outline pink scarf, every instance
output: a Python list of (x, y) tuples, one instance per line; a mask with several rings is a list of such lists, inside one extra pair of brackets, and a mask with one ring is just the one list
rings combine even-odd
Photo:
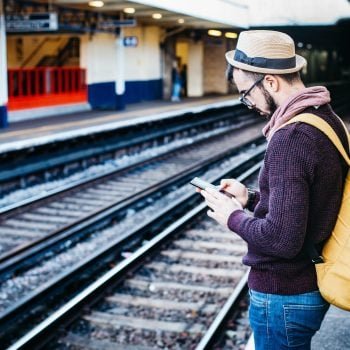
[(301, 112), (308, 107), (313, 106), (318, 106), (326, 104), (331, 101), (329, 91), (325, 87), (321, 86), (316, 86), (303, 89), (299, 91), (286, 100), (282, 105), (278, 107), (272, 116), (268, 124), (264, 127), (262, 131), (265, 137), (270, 140), (275, 131), (283, 124)]

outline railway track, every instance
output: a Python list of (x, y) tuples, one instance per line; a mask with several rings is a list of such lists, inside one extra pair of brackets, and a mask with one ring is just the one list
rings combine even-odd
[(81, 239), (81, 229), (110, 213), (124, 210), (134, 203), (143, 199), (162, 188), (173, 185), (175, 180), (185, 181), (191, 176), (215, 161), (219, 161), (247, 142), (242, 140), (259, 138), (261, 125), (252, 125), (248, 124), (241, 129), (225, 132), (208, 140), (202, 140), (189, 146), (182, 146), (177, 149), (162, 155), (125, 168), (117, 171), (110, 171), (87, 181), (83, 180), (75, 184), (63, 187), (30, 200), (1, 210), (0, 215), (0, 230), (3, 234), (0, 238), (0, 276), (8, 276), (16, 272), (20, 269), (36, 263), (34, 257), (41, 258), (47, 249), (55, 246), (58, 250), (62, 244), (69, 239), (71, 243)]
[[(105, 349), (211, 349), (227, 319), (246, 293), (247, 270), (241, 263), (241, 259), (246, 250), (245, 244), (233, 234), (204, 218), (207, 207), (202, 203), (160, 233), (81, 292), (11, 346), (8, 350), (21, 349)], [(238, 178), (242, 182), (255, 174), (260, 166), (259, 162)], [(57, 338), (57, 329), (69, 323), (69, 328)], [(228, 175), (227, 172), (209, 180), (213, 181)]]
[(246, 280), (245, 269), (241, 263), (241, 258), (246, 250), (245, 244), (231, 234), (220, 229), (215, 224), (207, 222), (198, 227), (186, 230), (170, 244), (160, 248), (160, 252), (140, 268), (129, 278), (125, 279), (117, 289), (109, 295), (95, 308), (84, 315), (60, 341), (60, 345), (68, 348), (72, 345), (79, 349), (109, 349), (116, 348), (116, 343), (121, 348), (126, 345), (142, 346), (149, 349), (177, 349), (193, 349), (200, 341), (222, 307), (238, 286), (235, 296), (241, 293)]
[[(112, 160), (119, 156), (130, 155), (160, 145), (165, 145), (173, 140), (224, 127), (228, 127), (243, 120), (254, 117), (252, 113), (248, 111), (237, 102), (237, 105), (217, 108), (205, 106), (184, 114), (170, 117), (163, 120), (148, 120), (135, 125), (122, 125), (118, 128), (113, 130), (103, 130), (103, 126), (96, 131), (90, 129), (91, 133), (63, 141), (58, 140), (48, 144), (42, 144), (18, 150), (4, 147), (0, 155), (0, 196), (6, 195), (16, 190), (26, 188), (32, 185), (45, 183), (50, 180), (60, 179), (70, 174), (74, 174), (94, 164), (100, 164), (108, 160)], [(341, 115), (345, 114), (348, 108), (348, 101), (347, 94), (348, 82), (334, 82), (332, 83), (323, 83), (330, 89), (332, 96), (332, 104), (336, 111)]]
[[(228, 249), (231, 243), (236, 247), (235, 242), (216, 240), (223, 232), (218, 232), (217, 236), (204, 236), (193, 239), (187, 236), (187, 229), (212, 232), (210, 226), (199, 224), (199, 228), (193, 226), (193, 215), (188, 222), (176, 221), (174, 232), (160, 235), (152, 239), (152, 235), (140, 235), (151, 241), (96, 281), (92, 283), (82, 292), (12, 345), (10, 349), (33, 349), (48, 344), (49, 348), (123, 349), (134, 348), (140, 349), (161, 348), (175, 344), (179, 348), (189, 340), (189, 348), (204, 349), (211, 349), (219, 331), (230, 313), (235, 310), (246, 289), (246, 278), (245, 271), (235, 267), (237, 261), (229, 258), (222, 262), (217, 256), (241, 258), (238, 252)], [(91, 276), (94, 264), (104, 265), (105, 271), (112, 259), (104, 259), (105, 254), (116, 257), (120, 252), (120, 244), (125, 239), (132, 240), (135, 233), (141, 231), (150, 231), (155, 232), (161, 227), (165, 227), (176, 219), (175, 208), (191, 206), (190, 196), (186, 196), (171, 207), (161, 211), (144, 225), (138, 226), (129, 234), (98, 251), (95, 255), (46, 285), (37, 292), (25, 297), (0, 315), (1, 332), (0, 336), (4, 344), (10, 344), (16, 338), (16, 334), (6, 334), (7, 325), (16, 322), (21, 318), (30, 319), (31, 315), (23, 316), (27, 309), (41, 307), (48, 307), (47, 301), (52, 290), (56, 289), (63, 298), (70, 298), (75, 292), (64, 290), (66, 283), (75, 279), (80, 284), (80, 274), (86, 274), (85, 278), (93, 280)], [(215, 289), (223, 287), (237, 285), (225, 298), (225, 302), (213, 297), (209, 303), (205, 290), (200, 291), (199, 296), (205, 296), (205, 302), (201, 303), (195, 293), (191, 294), (185, 289), (186, 300), (182, 300), (182, 288), (178, 299), (167, 290), (168, 285), (185, 282), (191, 286), (209, 282), (205, 287)], [(110, 193), (119, 194), (110, 186), (101, 191), (86, 192), (83, 186), (83, 201), (75, 203), (77, 207), (87, 204), (89, 200), (110, 197)], [(183, 179), (199, 170), (200, 164), (195, 164), (196, 156), (188, 157), (188, 166), (193, 165), (182, 173)], [(146, 280), (145, 295), (139, 287), (131, 287), (127, 284), (132, 280), (131, 273), (138, 280)], [(129, 186), (139, 181), (140, 172), (131, 170), (131, 181), (119, 182), (119, 186)], [(66, 321), (71, 324), (67, 332), (59, 338), (48, 343)], [(159, 181), (166, 187), (173, 183), (158, 177), (153, 185), (153, 191), (160, 190)], [(6, 220), (22, 214), (19, 209), (12, 208), (4, 216)], [(165, 290), (160, 303), (152, 298), (153, 293), (163, 288)], [(142, 196), (136, 200), (149, 199), (150, 192), (141, 188), (135, 188)], [(221, 156), (213, 150), (205, 155), (207, 158), (214, 155), (211, 160), (219, 160)], [(124, 210), (131, 204), (127, 193), (122, 201)], [(117, 205), (101, 203), (104, 213)], [(145, 163), (144, 168), (152, 175), (153, 166)], [(74, 227), (82, 223), (86, 229), (88, 214)], [(36, 204), (32, 207), (26, 203), (24, 207), (36, 210), (40, 205)], [(162, 219), (171, 213), (173, 215), (167, 222)], [(153, 327), (143, 325), (153, 318), (155, 322), (150, 322)], [(194, 210), (190, 214), (201, 215), (201, 211)], [(110, 210), (109, 215), (115, 216), (117, 211)], [(231, 154), (232, 150), (224, 149), (226, 155)], [(73, 318), (82, 316), (75, 324)], [(86, 307), (94, 306), (86, 314)], [(238, 271), (236, 275), (231, 273), (233, 268)], [(33, 243), (29, 241), (24, 252)], [(111, 250), (117, 250), (117, 254), (111, 255)], [(171, 168), (166, 168), (171, 177)], [(145, 247), (150, 247), (150, 251), (146, 252)], [(175, 165), (175, 175), (179, 172)], [(2, 273), (6, 275), (6, 265)], [(14, 260), (12, 266), (18, 266)], [(71, 207), (65, 210), (70, 213)], [(13, 257), (20, 256), (16, 252)], [(150, 189), (153, 184), (147, 184)], [(209, 297), (211, 292), (208, 288)]]
[(131, 156), (135, 154), (155, 147), (164, 146), (173, 141), (178, 141), (182, 139), (222, 128), (228, 128), (248, 119), (255, 117), (249, 112), (245, 111), (239, 106), (214, 108), (172, 117), (161, 120), (151, 120), (134, 124), (130, 123), (113, 130), (106, 131), (100, 130), (91, 130), (90, 133), (79, 137), (36, 146), (23, 149), (3, 151), (0, 155), (0, 195), (5, 195), (15, 190), (45, 183), (72, 175), (93, 165), (98, 165), (122, 156)]
[[(189, 199), (192, 195), (193, 187), (191, 193), (180, 199), (182, 210), (179, 209), (179, 201), (174, 199), (174, 204), (167, 208), (160, 207), (156, 214), (152, 214), (151, 219), (139, 225), (132, 224), (132, 229), (126, 228), (118, 229), (118, 232), (109, 232), (109, 239), (102, 242), (88, 252), (81, 254), (78, 243), (76, 251), (81, 255), (83, 259), (72, 261), (68, 266), (62, 257), (65, 253), (60, 254), (47, 244), (46, 247), (33, 245), (33, 249), (28, 249), (21, 255), (14, 255), (13, 259), (5, 261), (0, 267), (4, 273), (6, 268), (17, 272), (12, 278), (3, 273), (3, 282), (0, 288), (0, 326), (1, 330), (0, 335), (2, 341), (12, 337), (13, 327), (15, 334), (21, 327), (16, 327), (20, 324), (28, 325), (26, 320), (37, 316), (36, 312), (38, 311), (39, 317), (51, 307), (47, 304), (52, 301), (63, 300), (62, 294), (73, 294), (87, 284), (91, 275), (96, 276), (111, 263), (120, 260), (120, 253), (129, 247), (141, 243), (143, 239), (151, 239), (149, 232), (154, 232), (175, 219), (176, 215), (181, 216), (186, 208), (192, 205)], [(174, 189), (174, 179), (178, 182), (177, 186), (195, 175), (200, 174), (214, 162), (231, 167), (230, 172), (236, 167), (236, 174), (250, 162), (263, 156), (265, 145), (250, 148), (250, 155), (239, 158), (237, 147), (243, 151), (249, 137), (254, 137), (254, 132), (260, 134), (260, 126), (251, 126), (237, 132), (237, 135), (227, 134), (231, 138), (228, 149), (223, 148), (225, 138), (221, 136), (220, 151), (217, 151), (218, 145), (215, 141), (212, 145), (216, 151), (211, 150), (204, 159), (197, 163), (191, 163), (187, 172), (177, 174), (178, 178), (172, 174), (171, 179), (166, 177), (161, 186), (155, 185), (154, 191), (160, 191), (162, 186), (169, 191), (171, 196)], [(69, 247), (75, 247), (72, 237), (76, 234), (79, 239), (86, 236), (90, 237), (95, 235), (93, 232), (111, 224), (116, 220), (116, 212), (122, 208), (117, 205), (107, 209), (107, 211), (80, 224), (65, 235), (58, 237), (62, 242), (60, 249), (70, 251)], [(223, 158), (230, 156), (235, 160), (233, 165), (225, 165)], [(149, 204), (149, 192), (140, 190), (145, 198), (145, 204)], [(169, 214), (173, 217), (166, 222), (163, 217)], [(21, 269), (18, 266), (18, 262), (21, 258), (23, 262)], [(126, 202), (129, 206), (133, 202), (128, 198)], [(44, 257), (39, 255), (37, 250), (42, 250)], [(54, 269), (50, 261), (56, 259)], [(29, 270), (27, 266), (33, 266), (33, 260), (36, 266)], [(140, 204), (138, 199), (136, 207)], [(195, 159), (198, 159), (198, 151)], [(118, 222), (122, 218), (117, 218)], [(169, 172), (165, 175), (169, 176)]]

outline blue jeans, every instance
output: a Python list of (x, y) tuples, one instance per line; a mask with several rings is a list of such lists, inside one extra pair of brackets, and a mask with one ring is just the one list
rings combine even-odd
[(173, 83), (172, 90), (172, 94), (171, 99), (174, 101), (179, 101), (180, 99), (181, 88), (181, 84), (176, 82), (177, 83)]
[(309, 350), (311, 346), (311, 339), (320, 327), (323, 319), (330, 305), (323, 298), (318, 291), (294, 295), (282, 295), (262, 293), (250, 290), (250, 301), (249, 314), (250, 324), (254, 334), (255, 350), (281, 350), (285, 349), (302, 350)]

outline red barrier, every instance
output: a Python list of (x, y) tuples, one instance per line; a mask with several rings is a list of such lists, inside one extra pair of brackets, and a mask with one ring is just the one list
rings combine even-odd
[(87, 102), (86, 73), (85, 69), (70, 67), (38, 67), (36, 68), (8, 69), (8, 92), (9, 96), (8, 109), (13, 110), (66, 104), (68, 103)]

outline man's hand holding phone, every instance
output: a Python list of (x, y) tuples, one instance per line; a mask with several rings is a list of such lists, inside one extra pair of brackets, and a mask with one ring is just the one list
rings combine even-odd
[(234, 211), (243, 209), (242, 204), (237, 200), (232, 192), (226, 189), (230, 187), (225, 181), (224, 186), (217, 187), (209, 183), (209, 184), (200, 179), (196, 178), (190, 182), (195, 186), (200, 189), (200, 194), (205, 198), (206, 204), (212, 209), (207, 212), (208, 216), (214, 219), (220, 224), (225, 227), (227, 227), (227, 223), (230, 216)]
[(240, 182), (234, 179), (222, 179), (220, 185), (220, 189), (221, 189), (231, 194), (238, 200), (244, 209), (247, 206), (248, 198), (248, 191), (247, 187)]
[(216, 186), (200, 178), (196, 177), (192, 179), (190, 183), (194, 186), (196, 187), (196, 192), (200, 192), (208, 188), (211, 188), (220, 192), (231, 198), (235, 196), (234, 195), (226, 191), (220, 186)]

